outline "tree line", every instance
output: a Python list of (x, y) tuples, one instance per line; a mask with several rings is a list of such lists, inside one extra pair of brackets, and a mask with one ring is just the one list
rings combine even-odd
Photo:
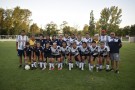
[[(76, 27), (72, 27), (68, 25), (68, 22), (64, 21), (62, 23), (59, 27), (61, 28), (59, 29), (58, 30), (58, 25), (55, 23), (51, 21), (50, 23), (46, 24), (44, 28), (39, 27), (36, 23), (32, 23), (32, 19), (29, 18), (32, 16), (32, 12), (28, 9), (23, 9), (18, 6), (13, 9), (6, 9), (0, 8), (0, 35), (15, 35), (19, 34), (21, 30), (25, 30), (28, 34), (38, 34), (36, 35), (43, 33), (41, 34), (48, 35), (56, 35), (59, 33), (65, 34), (65, 33), (69, 34), (73, 34), (72, 33), (85, 35), (86, 33), (90, 33), (91, 37), (92, 36), (95, 34), (100, 34), (101, 30), (106, 30), (108, 34), (109, 33), (113, 31), (114, 32), (119, 36), (127, 36), (125, 35), (135, 36), (135, 24), (130, 26), (125, 26), (124, 28), (120, 28), (119, 26), (122, 20), (121, 21), (122, 13), (122, 9), (119, 9), (118, 6), (105, 7), (100, 13), (100, 17), (99, 19), (95, 19), (94, 16), (94, 12), (92, 9), (90, 13), (89, 24), (85, 24), (82, 30), (78, 30), (78, 28)], [(61, 31), (63, 32), (60, 32)]]

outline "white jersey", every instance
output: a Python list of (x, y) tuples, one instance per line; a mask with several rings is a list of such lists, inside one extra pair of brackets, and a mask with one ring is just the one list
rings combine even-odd
[(89, 47), (83, 48), (83, 46), (80, 46), (79, 48), (80, 52), (82, 55), (85, 54), (89, 54), (90, 52), (90, 51)]
[(72, 55), (76, 56), (77, 55), (79, 54), (79, 47), (73, 48), (72, 46), (70, 50), (72, 51), (70, 51)]
[(105, 36), (101, 35), (99, 39), (100, 42), (105, 42), (105, 45), (109, 45), (107, 44), (108, 42), (109, 36), (107, 35), (103, 35)]
[(18, 42), (18, 48), (19, 50), (23, 50), (25, 46), (26, 42), (28, 42), (28, 37), (25, 35), (26, 36), (18, 35), (16, 39), (16, 42)]
[(61, 53), (64, 54), (69, 54), (70, 52), (70, 47), (68, 46), (64, 47), (66, 48), (62, 47), (61, 48)]
[(55, 50), (52, 46), (51, 49), (51, 54), (54, 55), (60, 55), (61, 51), (60, 46), (57, 46)]
[(76, 43), (78, 47), (81, 47), (82, 43), (82, 41), (75, 40)]
[(77, 43), (77, 39), (75, 38), (70, 38), (69, 40), (71, 45), (74, 41), (75, 42)]
[(110, 50), (108, 46), (106, 46), (103, 48), (99, 47), (100, 55), (106, 56), (109, 52)]
[(98, 46), (94, 47), (90, 46), (90, 53), (93, 55), (98, 55), (100, 51)]
[(67, 45), (70, 46), (70, 38), (68, 38), (64, 37), (63, 40), (66, 41)]
[(89, 47), (92, 41), (92, 38), (83, 38), (82, 41), (87, 43), (87, 44)]

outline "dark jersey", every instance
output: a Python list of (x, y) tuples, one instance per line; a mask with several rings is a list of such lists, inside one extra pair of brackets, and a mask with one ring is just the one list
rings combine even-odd
[(42, 47), (34, 47), (34, 49), (33, 50), (36, 55), (36, 56), (40, 56), (40, 54), (42, 51)]
[(30, 47), (25, 47), (24, 49), (24, 53), (25, 51), (27, 56), (31, 56), (32, 50), (34, 50)]
[(45, 47), (45, 39), (36, 39), (36, 42), (39, 42), (42, 47)]
[(57, 43), (58, 46), (58, 39), (53, 40), (51, 41), (51, 45), (53, 45), (53, 43)]
[(43, 51), (45, 57), (50, 57), (51, 55), (51, 47), (47, 47), (49, 48), (44, 48)]
[(45, 39), (45, 44), (50, 43), (51, 46), (51, 39)]
[(119, 53), (119, 49), (122, 47), (121, 42), (122, 41), (118, 38), (111, 38), (110, 36), (108, 44), (110, 48), (110, 53)]
[(64, 40), (58, 40), (58, 44), (57, 45), (61, 47), (62, 47), (62, 42), (63, 44)]

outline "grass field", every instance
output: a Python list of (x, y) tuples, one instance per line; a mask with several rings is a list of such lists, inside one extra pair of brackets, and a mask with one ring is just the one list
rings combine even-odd
[(49, 71), (48, 69), (44, 71), (38, 70), (40, 69), (27, 71), (19, 68), (18, 67), (18, 60), (17, 53), (15, 49), (15, 42), (0, 42), (0, 90), (135, 90), (135, 43), (124, 43), (123, 46), (121, 50), (121, 54), (120, 73), (118, 74), (116, 74), (112, 72), (104, 72), (106, 71), (98, 72), (94, 72), (92, 73), (88, 71), (88, 65), (84, 71), (81, 71), (76, 68), (71, 71), (68, 71), (68, 68), (66, 68), (61, 71), (56, 70), (52, 71)]

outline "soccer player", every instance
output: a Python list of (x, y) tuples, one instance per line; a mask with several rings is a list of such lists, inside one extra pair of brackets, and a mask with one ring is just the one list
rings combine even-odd
[[(77, 42), (73, 42), (70, 50), (72, 51), (70, 51), (71, 57), (71, 61), (72, 63), (75, 58), (76, 64), (77, 68), (79, 66), (80, 69), (81, 67), (81, 62), (80, 64), (81, 58), (80, 57), (79, 48), (76, 43)], [(72, 67), (73, 69), (73, 63), (70, 67), (69, 65), (69, 69), (70, 71)]]
[(81, 35), (77, 35), (77, 41), (76, 39), (77, 45), (79, 48), (82, 44), (82, 36)]
[(52, 38), (51, 44), (52, 46), (54, 42), (55, 43), (58, 45), (58, 39), (56, 39), (56, 35), (53, 35)]
[(53, 43), (52, 47), (51, 48), (51, 57), (49, 66), (49, 70), (53, 70), (54, 68), (54, 64), (55, 58), (58, 62), (58, 70), (62, 70), (63, 67), (61, 57), (61, 51), (60, 46), (57, 46), (57, 43)]
[(18, 51), (19, 61), (20, 63), (19, 67), (22, 67), (22, 56), (24, 56), (24, 48), (26, 44), (27, 41), (28, 43), (28, 37), (25, 35), (25, 31), (23, 29), (21, 32), (21, 35), (18, 35), (16, 41), (16, 50)]
[(109, 51), (110, 51), (109, 47), (105, 45), (105, 42), (100, 42), (100, 47), (99, 48), (100, 52), (99, 57), (99, 69), (101, 72), (103, 63), (102, 61), (103, 59), (106, 60), (106, 71), (109, 71), (110, 70), (109, 61)]
[(75, 42), (77, 43), (77, 37), (76, 39), (75, 34), (72, 34), (69, 40), (70, 44), (70, 47), (72, 43)]
[(31, 63), (32, 69), (37, 68), (37, 61), (38, 59), (40, 69), (42, 69), (42, 63), (43, 65), (42, 60), (42, 48), (39, 41), (38, 43), (37, 41), (36, 45), (37, 46), (33, 48), (33, 51), (34, 57), (32, 65)]
[(82, 42), (82, 47), (81, 45), (79, 49), (80, 49), (81, 62), (81, 70), (84, 70), (84, 62), (87, 60), (85, 59), (89, 60), (90, 52), (89, 47), (87, 47), (87, 43), (86, 42)]
[(58, 46), (62, 47), (60, 46), (62, 46), (62, 42), (64, 42), (63, 37), (64, 36), (60, 35), (58, 41)]
[(61, 54), (62, 54), (61, 57), (62, 61), (64, 61), (64, 64), (67, 64), (67, 58), (68, 60), (70, 67), (73, 62), (71, 62), (70, 57), (70, 48), (71, 47), (67, 46), (67, 44), (65, 40), (63, 43), (62, 41)]
[[(30, 47), (33, 49), (33, 48), (36, 44), (35, 35), (31, 35), (29, 42)], [(30, 59), (29, 59), (28, 63), (31, 64), (31, 59), (33, 59), (33, 57)]]
[(105, 42), (105, 45), (109, 46), (108, 45), (108, 41), (109, 37), (106, 33), (106, 30), (102, 30), (101, 32), (101, 36), (99, 38), (100, 43), (101, 42)]
[(92, 73), (93, 72), (94, 62), (94, 60), (95, 62), (97, 58), (96, 70), (98, 73), (99, 65), (99, 48), (94, 40), (93, 42), (92, 40), (92, 45), (90, 47), (90, 60), (89, 69)]
[(68, 35), (69, 34), (65, 34), (63, 40), (66, 41), (68, 46), (70, 46), (70, 39)]
[(90, 46), (92, 41), (92, 37), (91, 39), (88, 33), (87, 33), (85, 37), (85, 38), (82, 39), (82, 41), (87, 43), (87, 46)]
[(45, 70), (46, 68), (47, 63), (47, 59), (49, 59), (50, 62), (51, 54), (51, 49), (50, 42), (46, 42), (45, 48), (43, 48), (43, 69), (41, 70)]
[(24, 49), (24, 53), (25, 61), (25, 65), (30, 63), (28, 63), (29, 61), (30, 59), (30, 62), (33, 57), (32, 50), (33, 50), (32, 47), (31, 48), (29, 42), (26, 42), (26, 45)]
[[(110, 48), (110, 55), (112, 70), (111, 68), (112, 71), (115, 70), (115, 73), (119, 73), (119, 63), (120, 59), (119, 55), (119, 51), (122, 46), (122, 43), (120, 39), (116, 37), (114, 32), (111, 32), (110, 35), (109, 43), (108, 44)], [(115, 67), (115, 68), (114, 69), (114, 67)]]
[(45, 47), (45, 40), (43, 34), (40, 34), (39, 39), (35, 40), (40, 43), (40, 46)]
[(51, 40), (49, 35), (47, 35), (45, 40), (45, 44), (49, 42), (51, 46)]

